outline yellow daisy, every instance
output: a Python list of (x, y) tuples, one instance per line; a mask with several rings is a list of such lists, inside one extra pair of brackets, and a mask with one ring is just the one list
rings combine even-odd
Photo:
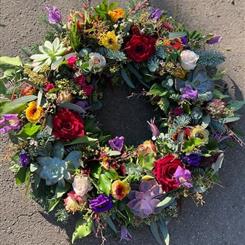
[(115, 50), (113, 51), (119, 50), (121, 45), (119, 44), (117, 34), (116, 36), (115, 31), (109, 31), (109, 32), (101, 34), (99, 40), (99, 44), (107, 48), (108, 49)]

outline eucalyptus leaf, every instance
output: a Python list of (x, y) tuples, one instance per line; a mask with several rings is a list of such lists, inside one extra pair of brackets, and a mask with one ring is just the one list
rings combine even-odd
[(164, 239), (165, 245), (169, 245), (170, 243), (170, 236), (168, 231), (167, 222), (163, 220), (163, 218), (160, 219), (160, 225), (159, 223), (160, 230), (162, 234)]
[(129, 87), (134, 89), (135, 87), (135, 86), (131, 80), (131, 78), (130, 78), (128, 73), (127, 73), (125, 69), (121, 69), (121, 75), (123, 79)]
[(150, 224), (150, 229), (155, 239), (159, 245), (163, 245), (161, 237), (159, 233), (159, 231), (158, 224), (155, 222), (154, 222)]
[(165, 197), (162, 201), (158, 203), (157, 207), (165, 208), (171, 205), (175, 200), (175, 198), (173, 197), (167, 196), (169, 197)]
[(86, 111), (81, 107), (75, 104), (67, 102), (64, 102), (60, 104), (59, 107), (65, 108), (81, 113), (85, 113)]

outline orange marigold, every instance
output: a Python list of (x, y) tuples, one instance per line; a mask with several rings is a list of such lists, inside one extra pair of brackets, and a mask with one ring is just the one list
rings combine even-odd
[(42, 117), (43, 115), (43, 108), (41, 106), (37, 106), (37, 102), (35, 101), (33, 101), (29, 103), (27, 108), (26, 111), (26, 117), (29, 122), (34, 123), (38, 122)]

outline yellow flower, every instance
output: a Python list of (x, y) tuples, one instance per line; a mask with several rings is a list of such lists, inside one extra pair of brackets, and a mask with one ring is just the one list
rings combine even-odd
[(178, 67), (174, 70), (173, 75), (176, 77), (182, 79), (184, 79), (186, 75), (186, 72), (183, 68), (179, 67)]
[(137, 151), (138, 156), (145, 156), (151, 154), (153, 154), (155, 157), (157, 150), (155, 144), (150, 140), (145, 141), (143, 144), (142, 144), (138, 146)]
[(125, 10), (121, 8), (116, 8), (116, 9), (108, 11), (108, 14), (113, 22), (117, 22), (120, 18), (121, 19), (125, 17)]
[(203, 127), (199, 125), (195, 127), (194, 127), (191, 132), (190, 137), (193, 138), (197, 138), (201, 139), (202, 143), (204, 144), (208, 143), (209, 139), (209, 131), (203, 128)]
[(99, 40), (99, 44), (107, 48), (115, 51), (120, 49), (120, 44), (118, 42), (118, 38), (115, 33), (115, 31), (109, 31), (109, 32), (101, 34)]
[(41, 106), (37, 106), (37, 103), (34, 101), (33, 101), (29, 103), (27, 108), (26, 111), (26, 117), (29, 122), (34, 123), (38, 122), (43, 115), (43, 108)]
[(112, 183), (112, 196), (117, 200), (123, 200), (129, 193), (131, 189), (129, 183), (121, 181), (122, 180), (117, 180)]

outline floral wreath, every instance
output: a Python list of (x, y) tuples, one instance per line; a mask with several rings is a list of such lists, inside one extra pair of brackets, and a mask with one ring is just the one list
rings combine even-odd
[[(95, 7), (90, 6), (90, 1), (84, 1), (82, 10), (70, 12), (67, 23), (62, 22), (61, 12), (55, 7), (47, 6), (48, 20), (51, 27), (44, 44), (31, 50), (30, 61), (24, 64), (19, 57), (0, 57), (0, 66), (4, 71), (1, 81), (1, 106), (0, 133), (9, 135), (10, 140), (16, 145), (16, 152), (13, 156), (11, 169), (15, 174), (17, 184), (24, 184), (33, 198), (49, 212), (54, 211), (58, 221), (65, 222), (69, 216), (79, 212), (80, 217), (72, 237), (72, 241), (88, 236), (93, 231), (105, 242), (104, 231), (107, 227), (116, 234), (120, 234), (122, 241), (132, 239), (129, 229), (142, 224), (148, 224), (158, 244), (169, 243), (167, 224), (171, 217), (177, 217), (179, 202), (183, 197), (191, 197), (199, 204), (204, 204), (203, 193), (218, 182), (218, 170), (221, 168), (224, 156), (224, 144), (227, 139), (234, 139), (241, 145), (245, 145), (230, 127), (230, 123), (240, 119), (236, 112), (245, 102), (230, 99), (221, 72), (216, 67), (225, 60), (222, 54), (206, 47), (221, 42), (221, 36), (211, 35), (204, 35), (196, 31), (189, 31), (162, 10), (150, 7), (147, 1), (130, 1), (127, 7), (121, 8), (116, 4), (104, 0)], [(118, 87), (124, 83), (132, 89), (143, 87), (142, 95), (147, 97), (156, 111), (156, 118), (148, 122), (153, 137), (136, 147), (125, 145), (123, 136), (112, 137), (101, 130), (98, 126), (94, 112), (102, 107), (103, 88), (109, 83)]]

